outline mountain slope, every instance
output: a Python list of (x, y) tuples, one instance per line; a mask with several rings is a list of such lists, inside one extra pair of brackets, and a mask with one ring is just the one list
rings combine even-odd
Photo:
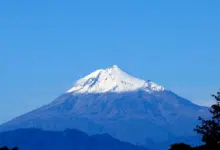
[(10, 147), (18, 146), (20, 150), (76, 150), (147, 150), (147, 149), (124, 142), (117, 140), (106, 134), (89, 136), (87, 134), (77, 130), (69, 130), (69, 129), (61, 132), (49, 131), (45, 131), (38, 129), (21, 129), (13, 131), (0, 133), (0, 147), (6, 145)]
[(79, 129), (89, 134), (107, 133), (118, 139), (136, 144), (136, 143), (153, 147), (159, 143), (167, 142), (167, 146), (175, 140), (187, 139), (187, 137), (195, 136), (193, 129), (198, 122), (197, 121), (198, 116), (202, 116), (206, 117), (208, 114), (207, 108), (196, 105), (159, 85), (150, 81), (145, 81), (134, 77), (126, 73), (116, 66), (98, 70), (83, 78), (77, 81), (74, 86), (51, 103), (38, 109), (14, 119), (0, 126), (0, 130), (4, 131), (13, 129), (34, 127), (49, 130), (63, 130), (67, 128), (74, 128)]

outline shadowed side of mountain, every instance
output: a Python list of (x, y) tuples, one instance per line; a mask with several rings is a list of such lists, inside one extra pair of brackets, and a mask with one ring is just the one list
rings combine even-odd
[(8, 147), (12, 147), (17, 146), (22, 150), (65, 150), (63, 149), (72, 150), (70, 149), (77, 150), (104, 150), (102, 149), (109, 150), (146, 150), (148, 149), (142, 147), (133, 145), (125, 142), (120, 141), (114, 138), (107, 134), (103, 134), (91, 136), (89, 136), (85, 133), (77, 130), (68, 129), (64, 131), (45, 131), (40, 129), (36, 129), (32, 128), (33, 129), (20, 129), (12, 131), (2, 132), (0, 134), (0, 147), (3, 146), (7, 145)]
[(68, 128), (80, 130), (90, 135), (103, 133), (107, 133), (118, 139), (135, 144), (148, 145), (155, 142), (162, 143), (169, 140), (169, 145), (173, 143), (174, 139), (180, 139), (177, 137), (190, 137), (195, 135), (193, 129), (197, 123), (198, 125), (197, 118), (200, 116), (204, 116), (208, 114), (207, 108), (196, 105), (185, 99), (169, 91), (162, 91), (148, 92), (140, 90), (140, 91), (117, 93), (112, 92), (110, 93), (88, 93), (84, 94), (66, 93), (57, 98), (56, 100), (49, 104), (31, 112), (16, 118), (0, 126), (0, 130), (3, 131), (12, 130), (22, 128), (39, 128), (51, 131), (61, 131)]
[[(113, 93), (105, 93), (95, 94), (91, 93), (85, 94), (78, 94), (66, 93), (57, 98), (56, 100), (51, 103), (40, 108), (18, 117), (0, 126), (0, 131), (12, 130), (20, 128), (28, 128), (32, 127), (36, 128), (40, 128), (48, 130), (63, 130), (67, 128), (75, 128), (88, 132), (84, 128), (88, 127), (89, 133), (91, 132), (93, 135), (93, 128), (97, 134), (97, 130), (101, 130), (102, 126), (108, 122), (114, 122), (138, 120), (145, 120), (145, 122), (150, 122), (156, 125), (171, 125), (170, 122), (173, 124), (183, 122), (187, 120), (196, 121), (197, 117), (207, 115), (207, 108), (196, 105), (185, 99), (180, 97), (173, 93), (169, 91), (157, 92), (150, 93), (143, 91), (134, 91), (136, 92)], [(192, 116), (193, 113), (196, 116)]]

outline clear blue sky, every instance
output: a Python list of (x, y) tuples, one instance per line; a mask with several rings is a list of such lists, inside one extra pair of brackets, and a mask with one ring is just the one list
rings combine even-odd
[(210, 95), (216, 92), (220, 85), (220, 72), (219, 68), (220, 64), (220, 0), (166, 0), (162, 1), (154, 0), (113, 0), (109, 1), (85, 0), (76, 1), (72, 0), (67, 1), (45, 0), (29, 1), (31, 0), (0, 0), (0, 84), (1, 82), (0, 91), (0, 122), (6, 121), (16, 116), (50, 102), (56, 97), (71, 87), (74, 82), (79, 78), (99, 68), (105, 68), (110, 66), (116, 64), (126, 71), (136, 76), (147, 80), (149, 79), (170, 89), (178, 94), (191, 100), (199, 104), (208, 105), (212, 99)]

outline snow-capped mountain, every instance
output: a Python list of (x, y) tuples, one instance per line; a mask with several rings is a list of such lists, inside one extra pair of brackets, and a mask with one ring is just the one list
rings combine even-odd
[(207, 116), (209, 115), (206, 107), (199, 106), (179, 96), (163, 87), (152, 82), (139, 79), (128, 74), (115, 65), (106, 69), (100, 69), (77, 81), (72, 88), (60, 96), (51, 103), (33, 111), (16, 118), (0, 126), (0, 130), (10, 130), (20, 128), (34, 127), (49, 130), (63, 130), (67, 128), (75, 128), (91, 134), (107, 133), (118, 139), (136, 144), (140, 144), (156, 150), (158, 144), (162, 150), (162, 143), (165, 149), (172, 143), (178, 141), (183, 142), (188, 140), (194, 144), (195, 144), (193, 140), (201, 140), (193, 137), (195, 136), (193, 129), (197, 123), (197, 118), (200, 116)]
[(122, 70), (116, 65), (115, 65), (111, 67), (104, 70), (105, 69), (100, 69), (77, 81), (76, 84), (67, 92), (80, 93), (96, 93), (117, 92), (127, 92), (139, 90), (143, 90), (149, 92), (157, 91), (161, 91), (165, 90), (165, 88), (154, 83), (149, 81), (145, 81), (134, 77), (128, 74)]

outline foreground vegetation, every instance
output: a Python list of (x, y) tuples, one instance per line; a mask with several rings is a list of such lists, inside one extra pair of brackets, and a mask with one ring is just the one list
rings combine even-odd
[(204, 142), (204, 145), (199, 146), (195, 147), (191, 147), (191, 146), (184, 143), (179, 143), (171, 145), (171, 146), (170, 150), (220, 150), (220, 92), (217, 92), (217, 94), (212, 96), (215, 98), (216, 102), (216, 103), (212, 105), (210, 109), (210, 113), (212, 114), (212, 118), (210, 120), (206, 120), (200, 117), (199, 120), (201, 121), (201, 125), (197, 125), (195, 129), (194, 129), (197, 133), (202, 135), (202, 142)]

